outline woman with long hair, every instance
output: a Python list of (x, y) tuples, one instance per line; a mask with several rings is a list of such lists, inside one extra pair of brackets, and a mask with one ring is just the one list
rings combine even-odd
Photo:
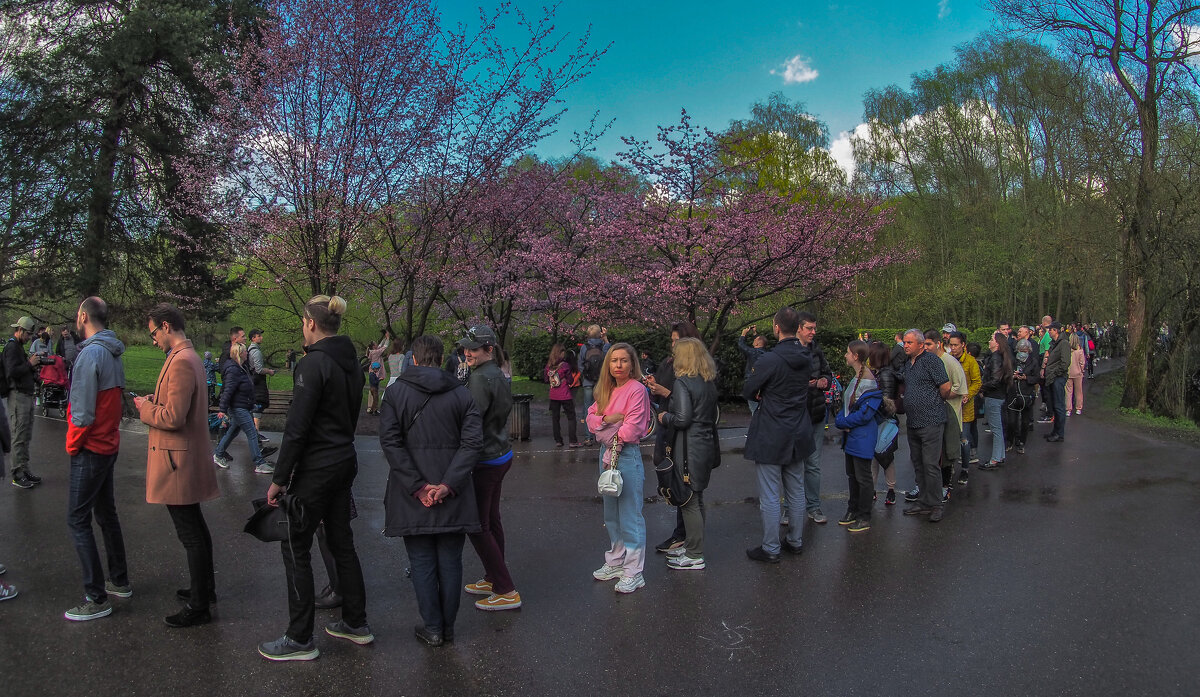
[(679, 510), (685, 526), (685, 542), (683, 546), (668, 552), (667, 566), (677, 570), (697, 570), (705, 568), (703, 549), (704, 515), (701, 505), (704, 491), (707, 487), (712, 469), (720, 464), (720, 453), (716, 430), (718, 411), (718, 394), (715, 382), (717, 374), (715, 363), (701, 340), (694, 338), (681, 338), (675, 344), (672, 352), (674, 380), (668, 407), (658, 418), (661, 424), (674, 434), (671, 449), (673, 466), (681, 478), (688, 482), (694, 494)]
[(252, 379), (246, 367), (247, 349), (244, 344), (232, 344), (230, 351), (230, 359), (223, 365), (223, 389), (221, 395), (218, 417), (224, 420), (228, 418), (230, 425), (214, 451), (213, 460), (221, 469), (228, 469), (232, 460), (226, 450), (239, 433), (244, 433), (255, 465), (255, 472), (261, 474), (272, 474), (275, 468), (266, 458), (279, 449), (273, 446), (263, 447), (260, 443), (250, 410), (254, 404)]
[(569, 443), (571, 448), (583, 447), (577, 437), (576, 412), (571, 390), (571, 365), (567, 362), (565, 348), (562, 343), (556, 343), (551, 348), (548, 359), (543, 371), (544, 377), (549, 387), (550, 412), (554, 439), (557, 447), (564, 445), (560, 423), (560, 414), (565, 413), (567, 419)]
[(1083, 388), (1084, 376), (1087, 370), (1088, 359), (1086, 353), (1083, 349), (1078, 333), (1073, 332), (1068, 335), (1068, 343), (1071, 349), (1071, 359), (1068, 369), (1068, 379), (1066, 385), (1066, 414), (1069, 416), (1073, 407), (1076, 415), (1081, 415), (1084, 401)]
[(589, 429), (601, 444), (600, 469), (617, 468), (623, 478), (623, 488), (619, 497), (603, 496), (605, 526), (610, 538), (610, 549), (605, 555), (605, 564), (592, 574), (599, 581), (621, 578), (614, 589), (621, 593), (631, 593), (646, 585), (642, 574), (645, 559), (646, 531), (642, 510), (643, 500), (644, 470), (639, 443), (646, 433), (653, 414), (647, 389), (641, 382), (642, 377), (636, 351), (631, 345), (622, 342), (612, 345), (606, 354), (600, 376), (594, 388), (595, 402), (589, 407), (586, 419)]
[[(895, 422), (895, 406), (898, 394), (898, 385), (895, 372), (891, 365), (891, 354), (889, 348), (880, 341), (872, 341), (868, 347), (868, 365), (874, 375), (881, 392), (881, 404), (880, 411)], [(874, 453), (873, 474), (873, 487), (881, 469), (884, 473), (887, 489), (884, 505), (896, 505), (896, 481), (894, 464), (895, 454), (898, 448), (898, 432), (884, 451)]]
[(989, 341), (989, 348), (991, 352), (985, 360), (984, 380), (981, 391), (984, 398), (986, 417), (992, 432), (992, 453), (990, 461), (979, 466), (981, 470), (992, 470), (1000, 466), (1005, 461), (1005, 433), (1003, 413), (1009, 390), (1014, 378), (1015, 368), (1007, 339), (1003, 334), (995, 331)]
[(839, 522), (851, 532), (869, 531), (874, 497), (874, 487), (871, 467), (878, 431), (877, 415), (882, 401), (882, 393), (869, 366), (868, 344), (860, 339), (849, 342), (844, 359), (854, 375), (844, 393), (842, 411), (836, 415), (835, 425), (844, 431), (843, 445), (846, 472), (849, 484), (849, 498), (847, 511)]
[(367, 414), (378, 414), (380, 403), (380, 384), (385, 374), (383, 362), (383, 356), (388, 347), (382, 341), (369, 344), (366, 356), (366, 361), (368, 365), (368, 397)]

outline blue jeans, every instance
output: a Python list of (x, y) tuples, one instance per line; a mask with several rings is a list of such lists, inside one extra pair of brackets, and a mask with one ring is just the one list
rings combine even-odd
[[(610, 540), (610, 550), (605, 554), (606, 565), (623, 567), (625, 577), (632, 577), (642, 572), (644, 566), (646, 543), (646, 524), (642, 513), (645, 470), (640, 449), (637, 443), (626, 443), (616, 462), (623, 481), (622, 491), (619, 497), (603, 496), (604, 521)], [(597, 475), (603, 470), (603, 463), (601, 459)], [(600, 459), (606, 448), (601, 448)]]
[(228, 458), (227, 447), (240, 431), (245, 433), (253, 460), (256, 466), (266, 461), (262, 454), (257, 431), (254, 425), (253, 418), (249, 410), (240, 408), (232, 408), (229, 413), (230, 425), (214, 452), (223, 458)]
[[(824, 430), (821, 424), (815, 423), (812, 430), (813, 442), (813, 452), (803, 460), (804, 480), (804, 493), (806, 505), (806, 511), (811, 513), (820, 509), (821, 470), (820, 465)], [(789, 496), (788, 501), (794, 500)]]
[(128, 585), (125, 546), (114, 500), (113, 475), (117, 454), (102, 455), (83, 450), (77, 455), (72, 455), (68, 508), (68, 525), (82, 566), (84, 587), (87, 597), (98, 603), (103, 603), (107, 598), (104, 573), (91, 523), (94, 514), (104, 539), (110, 577), (115, 585)]
[[(805, 460), (785, 465), (756, 463), (759, 492), (759, 505), (763, 528), (762, 550), (772, 554), (778, 554), (781, 548), (779, 535), (781, 514), (780, 505), (781, 492), (790, 501), (805, 500)], [(787, 540), (792, 546), (799, 547), (802, 543), (803, 520), (793, 520), (788, 529)]]
[(1067, 379), (1064, 375), (1054, 379), (1051, 384), (1051, 389), (1053, 397), (1054, 425), (1051, 434), (1060, 437), (1065, 437), (1065, 427), (1067, 406), (1066, 401), (1065, 390)]
[(586, 416), (590, 407), (594, 402), (594, 385), (585, 384), (582, 386), (583, 392), (583, 415), (585, 424), (584, 428), (588, 435), (588, 440), (594, 440), (594, 435), (586, 424)]
[(1005, 400), (998, 398), (985, 398), (985, 411), (989, 425), (992, 431), (992, 450), (991, 461), (999, 462), (1005, 460), (1005, 437), (1003, 419), (1003, 412)]
[(412, 535), (404, 537), (418, 609), (426, 630), (432, 633), (442, 635), (453, 630), (460, 603), (463, 570), (462, 555), (466, 535), (462, 533), (441, 533), (424, 535)]

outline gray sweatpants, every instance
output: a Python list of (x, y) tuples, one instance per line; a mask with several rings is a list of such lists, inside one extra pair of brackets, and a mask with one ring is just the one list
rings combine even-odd
[(14, 479), (23, 474), (28, 473), (30, 460), (29, 447), (31, 438), (34, 400), (33, 395), (12, 391), (8, 398), (8, 417), (11, 434), (13, 459), (12, 472)]

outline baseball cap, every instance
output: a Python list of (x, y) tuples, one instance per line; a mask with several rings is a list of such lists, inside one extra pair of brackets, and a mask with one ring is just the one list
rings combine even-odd
[(31, 317), (23, 316), (15, 323), (9, 326), (13, 328), (20, 328), (30, 332), (34, 331), (35, 327), (35, 322)]
[(457, 346), (467, 349), (473, 350), (485, 346), (497, 346), (498, 342), (494, 331), (489, 327), (482, 325), (469, 328), (467, 336), (457, 342)]
[(941, 329), (942, 332), (949, 333), (957, 332), (957, 328), (955, 324), (947, 322)]

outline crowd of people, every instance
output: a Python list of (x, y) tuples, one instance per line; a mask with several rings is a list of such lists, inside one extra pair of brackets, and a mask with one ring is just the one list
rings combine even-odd
[[(243, 432), (258, 472), (269, 476), (267, 506), (301, 502), (305, 514), (291, 522), (281, 547), (289, 600), (288, 626), (280, 638), (259, 644), (260, 655), (276, 661), (309, 660), (320, 655), (313, 636), (316, 609), (341, 607), (341, 619), (324, 627), (327, 634), (362, 645), (374, 641), (367, 619), (365, 585), (349, 522), (357, 515), (352, 488), (358, 470), (355, 438), (365, 387), (369, 387), (367, 412), (380, 414), (379, 440), (388, 465), (384, 535), (404, 538), (420, 617), (413, 634), (430, 647), (452, 643), (462, 593), (479, 596), (474, 606), (484, 612), (520, 608), (522, 599), (508, 565), (501, 507), (503, 481), (514, 463), (508, 430), (513, 400), (498, 338), (488, 326), (472, 327), (448, 355), (440, 338), (421, 335), (407, 348), (389, 337), (360, 354), (340, 329), (346, 301), (321, 295), (306, 303), (301, 321), (305, 354), (295, 363), (293, 395), (279, 448), (261, 446), (257, 418), (267, 401), (261, 330), (233, 329), (218, 364), (223, 376), (218, 415), (232, 425), (213, 449), (208, 420), (213, 367), (194, 350), (181, 310), (164, 302), (146, 316), (148, 336), (167, 355), (152, 394), (133, 399), (138, 418), (148, 426), (146, 502), (165, 505), (187, 558), (189, 585), (175, 593), (183, 608), (165, 617), (166, 625), (182, 628), (209, 623), (216, 596), (212, 539), (200, 505), (221, 495), (217, 472), (230, 465), (226, 447)], [(866, 337), (849, 342), (843, 357), (850, 373), (832, 418), (841, 438), (850, 500), (838, 523), (854, 534), (869, 531), (882, 473), (885, 505), (897, 504), (895, 457), (903, 432), (917, 485), (905, 493), (904, 514), (942, 521), (953, 487), (967, 485), (980, 441), (975, 400), (981, 400), (992, 442), (983, 472), (1003, 466), (1012, 450), (1023, 455), (1038, 399), (1044, 404), (1048, 443), (1063, 442), (1068, 414), (1082, 415), (1084, 380), (1114, 342), (1084, 327), (1064, 327), (1046, 316), (1038, 327), (1000, 324), (984, 353), (950, 322), (940, 330), (899, 332), (892, 347)], [(672, 571), (705, 569), (705, 492), (721, 458), (716, 363), (690, 322), (670, 326), (671, 351), (649, 375), (641, 366), (650, 357), (593, 325), (575, 357), (557, 343), (545, 363), (556, 446), (565, 445), (558, 414), (567, 416), (566, 445), (580, 447), (571, 388), (584, 391), (584, 432), (597, 449), (597, 472), (617, 471), (624, 485), (602, 499), (609, 545), (592, 577), (628, 594), (644, 587), (648, 545), (642, 493), (646, 471), (640, 444), (653, 438), (652, 462), (663, 497), (677, 507), (676, 528), (656, 547)], [(783, 553), (802, 554), (804, 518), (824, 525), (820, 491), (822, 436), (834, 374), (816, 337), (817, 317), (785, 306), (772, 317), (772, 343), (749, 326), (738, 343), (748, 361), (742, 395), (751, 408), (744, 458), (754, 463), (763, 537), (746, 555), (756, 562), (779, 563)], [(68, 524), (82, 567), (84, 600), (63, 613), (71, 621), (93, 620), (112, 614), (112, 597), (128, 598), (133, 592), (113, 489), (125, 385), (122, 343), (108, 326), (108, 305), (94, 296), (80, 303), (70, 344), (72, 369), (65, 444), (71, 463)], [(33, 320), (21, 317), (3, 353), (8, 414), (0, 423), (0, 447), (13, 454), (13, 484), (25, 489), (40, 480), (28, 470), (28, 444), (38, 351), (26, 355), (23, 345), (35, 335)], [(462, 552), (468, 539), (484, 567), (483, 577), (464, 586)], [(320, 547), (331, 584), (316, 594), (311, 559), (314, 538)], [(17, 596), (15, 587), (0, 582), (0, 601)], [(91, 521), (101, 530), (106, 556), (102, 561)]]

